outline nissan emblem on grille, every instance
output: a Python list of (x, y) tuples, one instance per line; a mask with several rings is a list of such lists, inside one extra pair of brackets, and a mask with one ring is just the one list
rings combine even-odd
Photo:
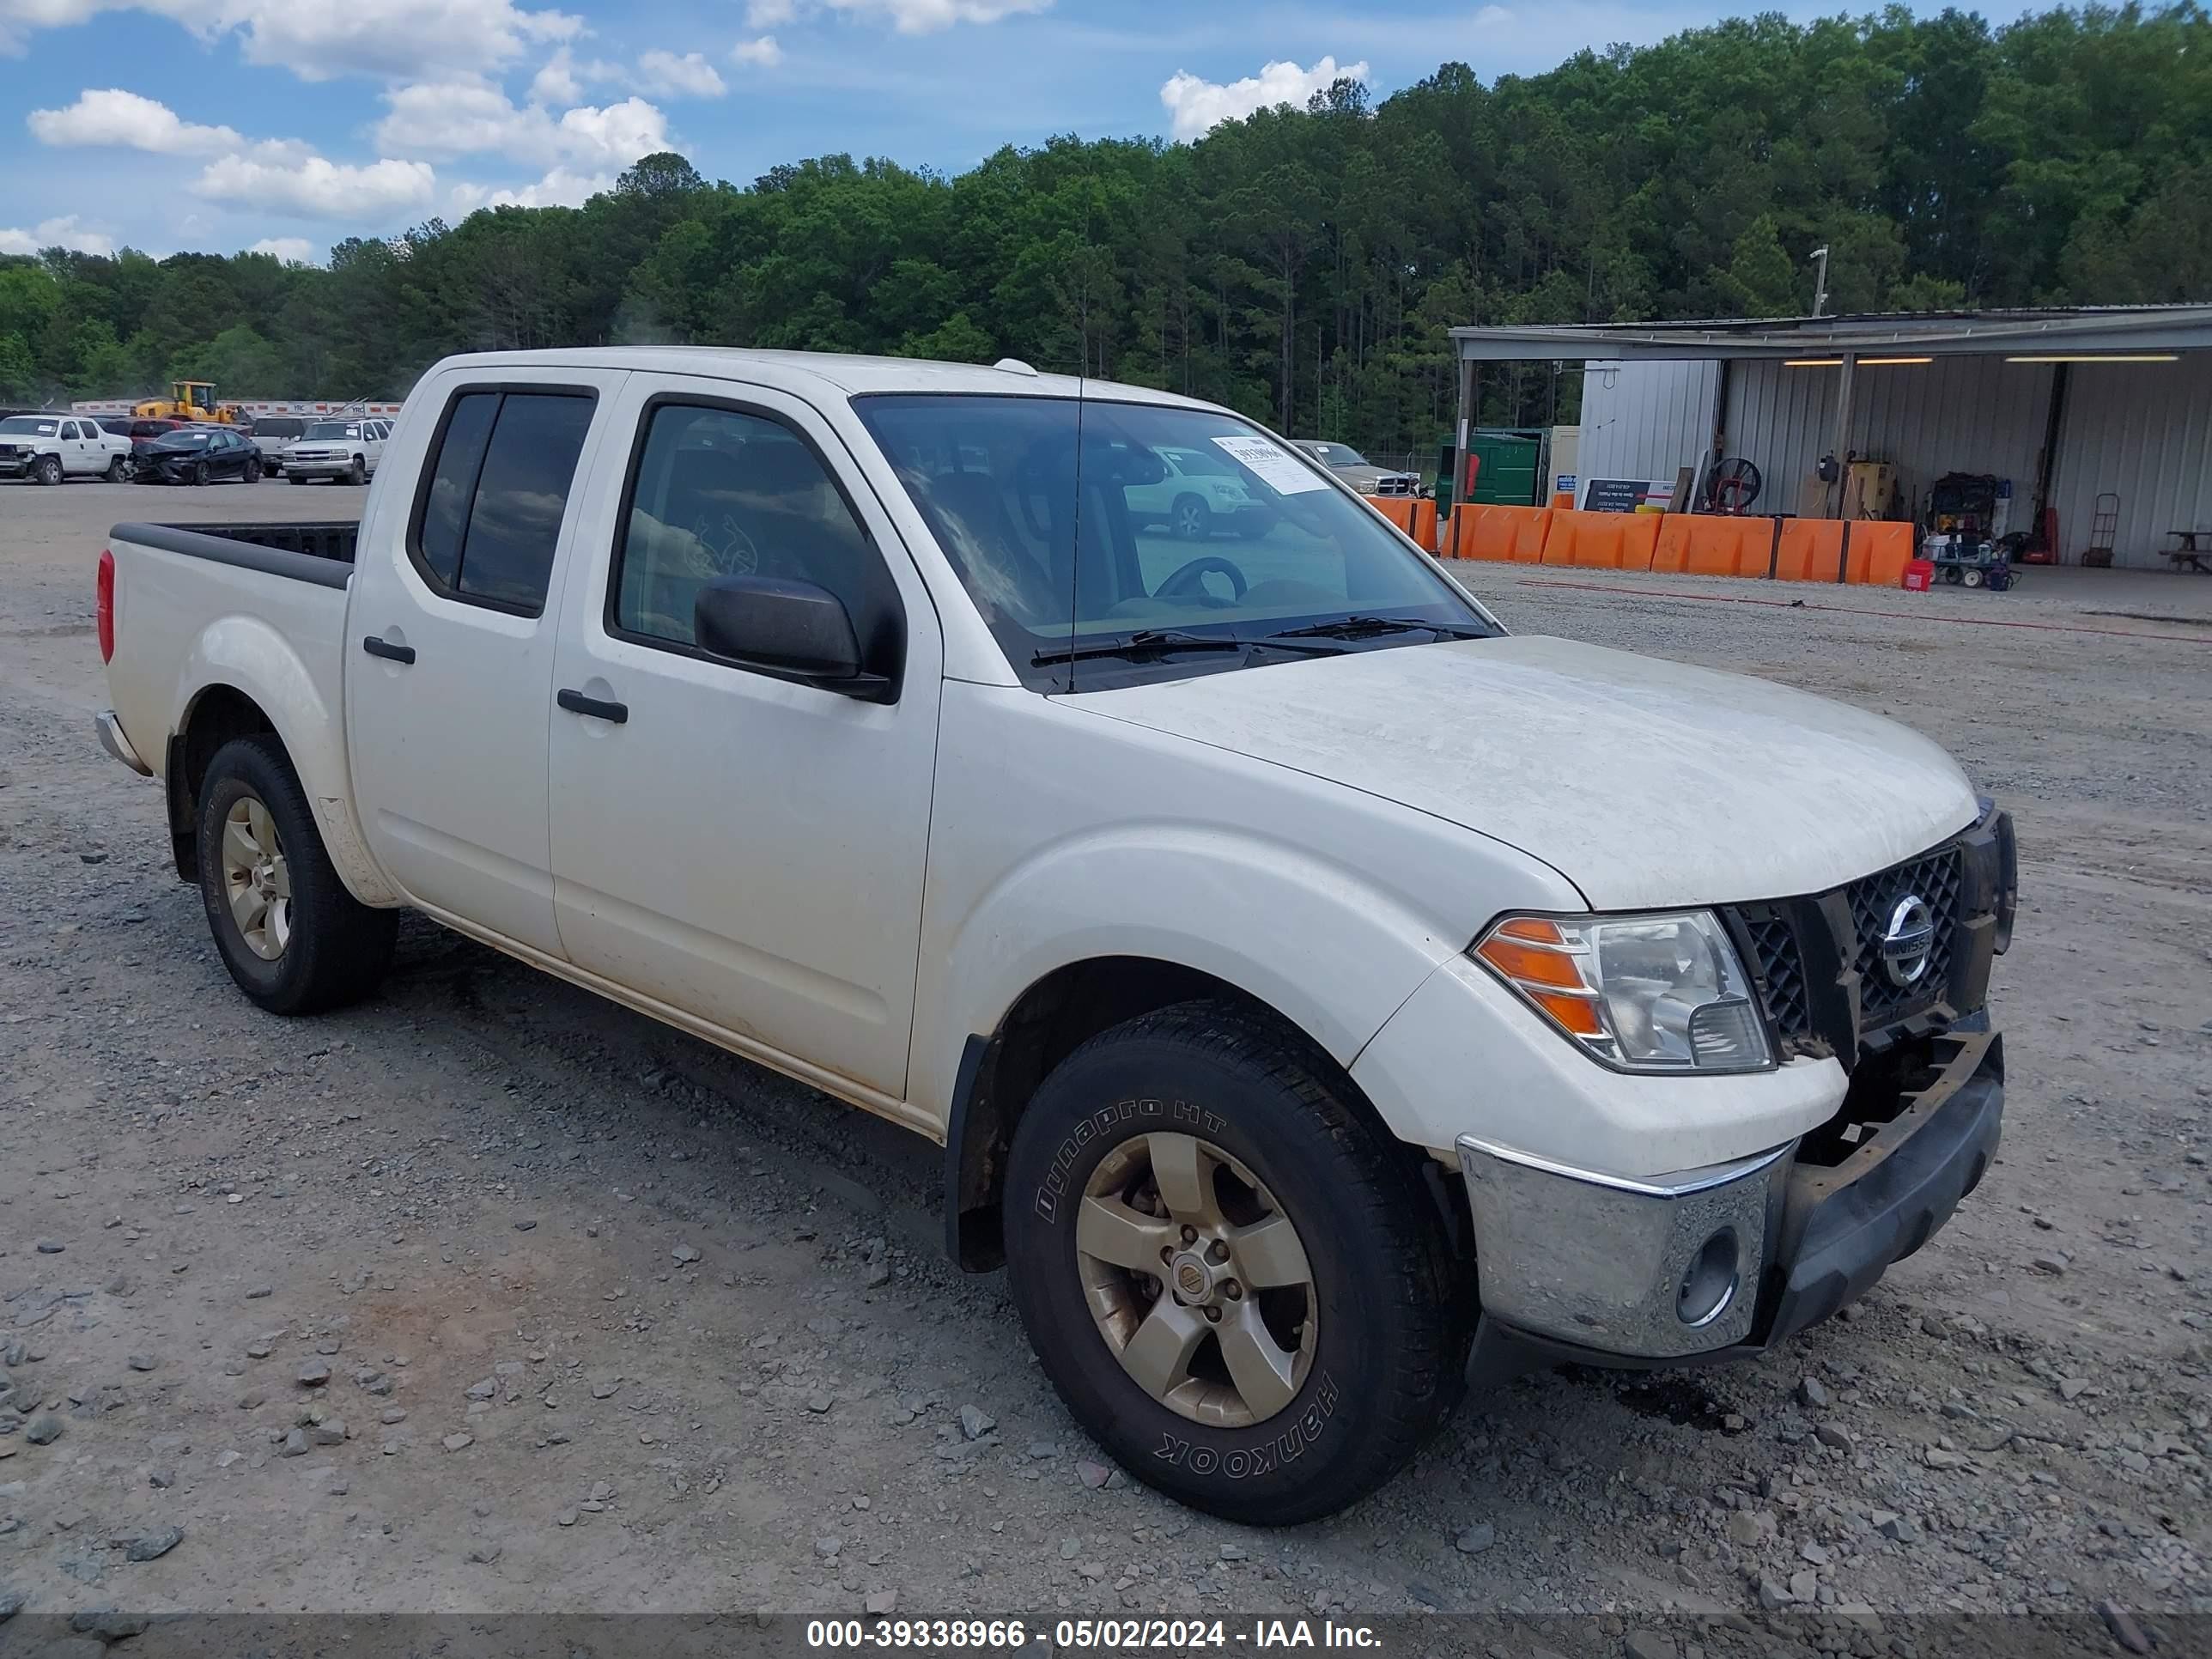
[(1893, 984), (1903, 988), (1915, 984), (1927, 970), (1935, 942), (1935, 920), (1929, 905), (1917, 893), (1900, 899), (1893, 908), (1881, 942), (1881, 954), (1886, 972)]

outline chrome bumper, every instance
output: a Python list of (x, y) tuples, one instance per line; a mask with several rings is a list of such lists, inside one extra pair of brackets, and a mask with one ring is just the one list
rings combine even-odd
[(1731, 1163), (1641, 1182), (1575, 1169), (1464, 1135), (1455, 1143), (1470, 1202), (1486, 1341), (1497, 1352), (1532, 1345), (1602, 1363), (1699, 1360), (1756, 1352), (1838, 1311), (1938, 1231), (1994, 1162), (2002, 1136), (2004, 1072), (2002, 1042), (1979, 1011), (1933, 1041), (1932, 1067), (1899, 1098), (1897, 1113), (1833, 1164), (1802, 1158), (1799, 1141)]
[(1472, 1211), (1483, 1314), (1524, 1332), (1613, 1354), (1668, 1358), (1734, 1346), (1747, 1338), (1756, 1317), (1759, 1285), (1790, 1169), (1794, 1142), (1751, 1158), (1650, 1181), (1637, 1181), (1575, 1169), (1463, 1136), (1455, 1142)]
[(109, 756), (143, 776), (152, 776), (150, 769), (139, 757), (121, 728), (113, 710), (101, 712), (96, 718), (96, 728), (101, 746)]

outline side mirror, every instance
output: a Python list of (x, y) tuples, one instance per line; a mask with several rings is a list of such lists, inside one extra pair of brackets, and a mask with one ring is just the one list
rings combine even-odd
[(887, 685), (881, 677), (864, 674), (855, 628), (843, 601), (823, 586), (803, 580), (735, 575), (716, 578), (700, 589), (694, 604), (694, 638), (701, 649), (714, 656), (862, 697), (878, 695)]

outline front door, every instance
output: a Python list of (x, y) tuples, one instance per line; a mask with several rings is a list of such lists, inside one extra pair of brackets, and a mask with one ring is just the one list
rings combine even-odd
[[(904, 1091), (933, 765), (941, 650), (933, 610), (890, 522), (828, 424), (795, 397), (726, 382), (638, 376), (609, 435), (635, 447), (623, 489), (608, 495), (567, 593), (553, 682), (571, 704), (554, 713), (550, 749), (552, 858), (561, 939), (571, 960), (709, 1024), (734, 1046), (800, 1063), (895, 1102)], [(870, 661), (896, 674), (896, 702), (870, 702), (707, 656), (694, 644), (693, 607), (699, 589), (715, 576), (744, 574), (810, 580), (843, 599)]]
[(575, 527), (574, 486), (625, 373), (533, 368), (449, 373), (420, 394), (436, 415), (411, 427), (396, 459), (401, 477), (423, 480), (415, 491), (378, 489), (362, 526), (347, 621), (345, 698), (353, 775), (371, 851), (410, 899), (427, 910), (557, 957), (546, 815), (547, 740), (560, 585)]

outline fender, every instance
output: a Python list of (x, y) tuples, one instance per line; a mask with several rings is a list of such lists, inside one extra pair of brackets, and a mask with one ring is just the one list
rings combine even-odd
[(368, 854), (357, 819), (343, 749), (342, 714), (324, 698), (295, 647), (265, 621), (235, 613), (217, 619), (203, 630), (180, 665), (177, 691), (170, 705), (181, 710), (176, 730), (185, 732), (200, 697), (216, 686), (229, 686), (253, 701), (273, 726), (313, 803), (328, 855), (347, 890), (365, 905), (389, 908), (401, 903), (401, 896)]

